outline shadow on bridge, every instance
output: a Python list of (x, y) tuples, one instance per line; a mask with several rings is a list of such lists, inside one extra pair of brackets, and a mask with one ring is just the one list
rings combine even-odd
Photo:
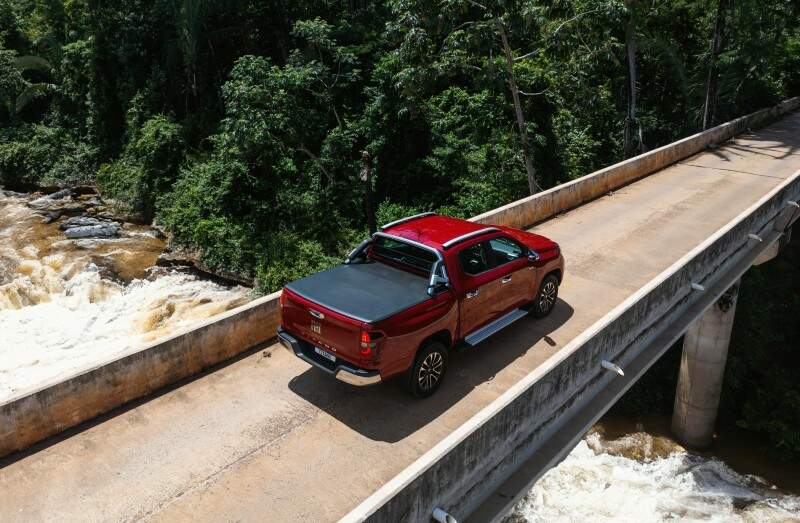
[(769, 157), (773, 159), (780, 160), (792, 155), (796, 155), (800, 149), (800, 126), (791, 119), (786, 119), (767, 129), (761, 129), (757, 131), (740, 135), (733, 139), (723, 143), (717, 148), (710, 151), (716, 157), (724, 161), (730, 161), (752, 154)]
[[(289, 382), (289, 389), (307, 401), (370, 440), (393, 443), (402, 440), (435, 420), (467, 396), (477, 386), (495, 379), (496, 374), (520, 357), (531, 351), (543, 351), (548, 357), (558, 345), (549, 335), (566, 323), (573, 315), (574, 309), (560, 298), (550, 317), (539, 320), (529, 316), (518, 321), (478, 346), (451, 353), (447, 373), (440, 389), (430, 398), (419, 400), (411, 396), (404, 387), (403, 377), (375, 386), (360, 388), (347, 385), (312, 367)], [(464, 422), (473, 410), (465, 408)], [(458, 427), (447, 427), (448, 432)]]

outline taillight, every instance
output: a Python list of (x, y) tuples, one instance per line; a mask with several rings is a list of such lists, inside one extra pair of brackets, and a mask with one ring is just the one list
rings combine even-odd
[(372, 354), (372, 350), (375, 346), (375, 342), (371, 340), (371, 336), (369, 332), (365, 331), (361, 333), (360, 341), (360, 345), (361, 349), (360, 352), (362, 356), (369, 356)]
[(286, 296), (284, 291), (282, 291), (279, 298), (279, 304), (281, 308), (283, 308), (285, 303), (285, 296)]
[(384, 335), (384, 333), (380, 331), (362, 331), (360, 337), (360, 352), (363, 357), (378, 357), (373, 349), (375, 349), (379, 341)]

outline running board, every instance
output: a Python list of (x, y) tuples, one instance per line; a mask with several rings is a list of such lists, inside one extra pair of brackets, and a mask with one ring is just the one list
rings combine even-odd
[(521, 318), (527, 315), (530, 311), (523, 309), (515, 309), (481, 328), (469, 335), (465, 337), (464, 342), (469, 346), (473, 346), (477, 344), (501, 330)]

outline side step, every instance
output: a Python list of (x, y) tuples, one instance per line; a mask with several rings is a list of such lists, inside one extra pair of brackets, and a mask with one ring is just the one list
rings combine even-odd
[(521, 318), (527, 315), (530, 311), (523, 309), (515, 309), (481, 328), (469, 335), (465, 337), (464, 342), (469, 346), (473, 346), (477, 344), (501, 330)]

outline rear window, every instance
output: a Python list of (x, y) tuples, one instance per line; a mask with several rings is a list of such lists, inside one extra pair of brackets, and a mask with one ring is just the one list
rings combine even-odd
[(432, 252), (401, 241), (381, 236), (375, 236), (372, 248), (372, 253), (386, 258), (426, 272), (429, 272), (437, 258)]

